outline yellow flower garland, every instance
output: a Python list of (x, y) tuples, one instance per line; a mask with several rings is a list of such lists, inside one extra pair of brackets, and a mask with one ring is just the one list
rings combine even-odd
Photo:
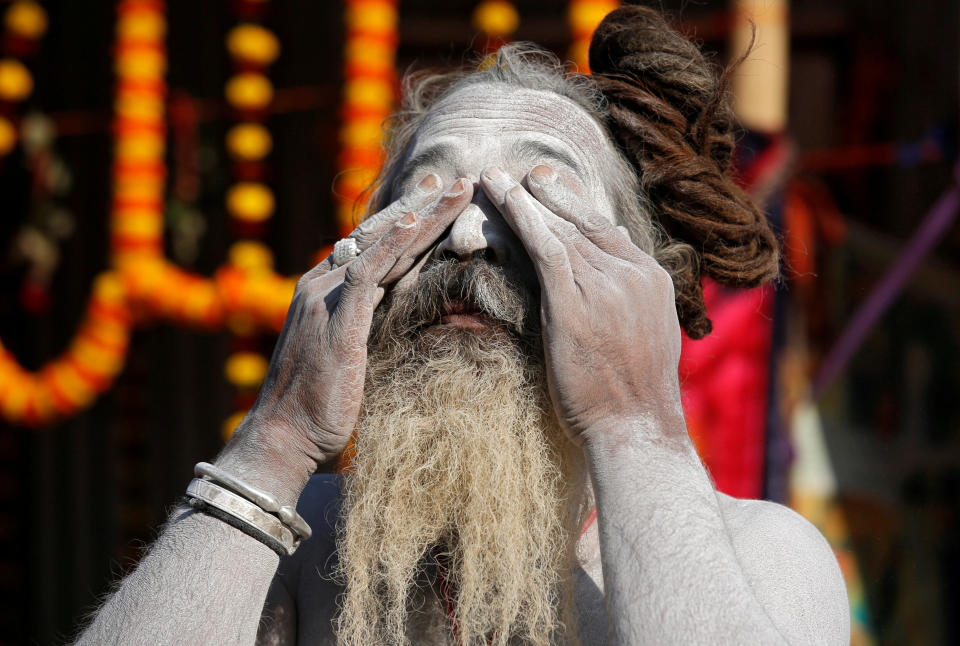
[(4, 21), (6, 29), (11, 35), (29, 40), (35, 40), (40, 38), (46, 30), (48, 22), (45, 10), (35, 2), (31, 0), (19, 0), (12, 3), (5, 14)]
[[(111, 258), (116, 269), (97, 276), (87, 307), (87, 315), (67, 351), (35, 373), (22, 368), (14, 356), (0, 344), (0, 414), (8, 421), (36, 427), (79, 413), (111, 385), (125, 359), (133, 313), (144, 318), (154, 316), (212, 328), (229, 322), (280, 330), (297, 280), (276, 275), (262, 260), (254, 261), (262, 270), (250, 271), (251, 248), (231, 250), (231, 260), (210, 279), (184, 271), (163, 258), (163, 221), (165, 176), (165, 70), (166, 66), (164, 2), (158, 0), (124, 0), (117, 6), (117, 22), (114, 175), (111, 211)], [(261, 218), (271, 198), (255, 190), (253, 201)], [(14, 21), (20, 29), (37, 31), (21, 16)], [(0, 122), (0, 141), (16, 137)], [(253, 147), (264, 150), (262, 132)], [(7, 25), (10, 30), (9, 13), (19, 2), (8, 8)]]
[[(45, 10), (38, 4), (30, 0), (18, 0), (10, 4), (4, 15), (4, 40), (35, 41), (43, 35), (47, 27), (47, 16)], [(15, 105), (23, 101), (32, 93), (34, 85), (32, 75), (22, 62), (12, 57), (0, 59), (0, 101)], [(17, 139), (17, 130), (15, 122), (5, 117), (0, 116), (0, 157), (7, 155), (14, 149)]]
[(568, 56), (575, 66), (577, 70), (583, 73), (589, 73), (589, 47), (593, 32), (606, 15), (620, 6), (619, 0), (570, 0), (567, 15), (572, 38), (572, 43), (568, 52)]
[[(230, 30), (226, 40), (227, 49), (233, 59), (235, 67), (248, 70), (237, 75), (228, 83), (226, 94), (228, 102), (243, 121), (228, 131), (226, 146), (236, 165), (252, 165), (262, 162), (272, 147), (271, 136), (261, 122), (273, 97), (273, 88), (265, 73), (268, 65), (275, 61), (280, 51), (279, 41), (272, 32), (260, 25), (248, 22), (236, 26)], [(247, 401), (260, 385), (266, 373), (268, 358), (257, 352), (246, 350), (235, 352), (228, 357), (225, 367), (225, 376), (235, 389), (235, 409), (223, 426), (223, 433), (231, 433), (246, 412)], [(226, 197), (227, 209), (232, 218), (243, 224), (260, 225), (273, 216), (275, 207), (274, 193), (266, 184), (255, 181), (238, 181), (228, 191)], [(247, 236), (233, 243), (228, 253), (228, 265), (241, 276), (248, 278), (255, 275), (268, 276), (272, 274), (273, 256), (269, 248), (254, 237), (263, 233), (262, 227), (247, 227)], [(259, 346), (253, 325), (246, 321), (232, 321), (229, 325), (235, 336), (234, 346)]]
[(515, 6), (506, 0), (482, 0), (474, 10), (472, 17), (472, 23), (474, 27), (490, 37), (506, 40), (515, 32), (519, 24), (519, 14)]
[(381, 143), (383, 122), (391, 115), (395, 96), (395, 56), (397, 40), (397, 0), (345, 0), (345, 13), (346, 39), (344, 53), (344, 81), (340, 137), (341, 150), (338, 159), (339, 174), (336, 188), (337, 212), (340, 234), (346, 236), (356, 225), (356, 207), (361, 196), (377, 175), (382, 159)]

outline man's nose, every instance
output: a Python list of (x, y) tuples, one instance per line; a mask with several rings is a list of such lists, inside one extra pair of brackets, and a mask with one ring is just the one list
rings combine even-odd
[(482, 193), (482, 189), (477, 188), (480, 193), (468, 207), (463, 211), (440, 241), (434, 253), (438, 259), (455, 259), (464, 262), (476, 259), (481, 259), (491, 263), (503, 265), (507, 263), (511, 254), (511, 232), (506, 222)]

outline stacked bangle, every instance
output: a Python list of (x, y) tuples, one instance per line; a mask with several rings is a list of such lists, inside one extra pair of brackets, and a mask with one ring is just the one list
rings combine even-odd
[(192, 507), (224, 521), (265, 544), (282, 556), (293, 554), (301, 542), (311, 536), (311, 528), (293, 507), (280, 505), (275, 497), (245, 483), (222, 470), (206, 462), (199, 462), (194, 469), (195, 477), (188, 486), (185, 497)]

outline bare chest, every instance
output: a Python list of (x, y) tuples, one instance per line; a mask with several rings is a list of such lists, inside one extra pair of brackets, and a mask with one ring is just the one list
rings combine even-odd
[[(600, 646), (608, 643), (599, 548), (595, 526), (584, 534), (578, 547), (580, 566), (573, 574), (575, 613), (580, 646)], [(323, 572), (324, 568), (319, 565), (302, 570), (296, 597), (297, 615), (297, 643), (303, 645), (337, 645), (333, 628), (337, 608), (336, 601), (344, 591)], [(420, 646), (456, 646), (450, 620), (434, 593), (422, 589), (410, 602), (411, 609), (407, 632), (410, 643)]]
[[(420, 599), (411, 601), (420, 610), (411, 614), (407, 629), (407, 637), (411, 643), (420, 646), (456, 646), (457, 642), (454, 636), (449, 618), (438, 605), (432, 605), (435, 600)], [(591, 591), (592, 582), (585, 581), (577, 587), (584, 587), (577, 600), (577, 620), (580, 646), (599, 646), (607, 644), (607, 627), (603, 612), (603, 594), (594, 586)], [(298, 603), (297, 644), (332, 646), (337, 644), (333, 630), (334, 608), (312, 608)]]

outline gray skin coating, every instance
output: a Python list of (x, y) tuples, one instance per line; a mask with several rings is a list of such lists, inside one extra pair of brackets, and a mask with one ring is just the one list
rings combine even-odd
[[(433, 109), (415, 136), (413, 153), (433, 148), (394, 197), (399, 199), (355, 233), (364, 252), (345, 268), (324, 262), (301, 279), (258, 402), (217, 460), (217, 465), (299, 507), (316, 533), (293, 557), (281, 560), (267, 547), (214, 518), (178, 509), (147, 556), (100, 610), (78, 643), (93, 644), (295, 644), (333, 644), (331, 623), (339, 590), (329, 579), (338, 494), (336, 478), (309, 475), (340, 452), (353, 428), (362, 391), (365, 344), (373, 311), (387, 284), (415, 282), (419, 263), (441, 251), (466, 260), (482, 250), (522, 280), (539, 283), (552, 401), (566, 432), (583, 448), (597, 505), (597, 522), (580, 538), (576, 592), (584, 644), (849, 644), (849, 609), (844, 582), (832, 550), (813, 526), (789, 509), (769, 502), (732, 499), (716, 491), (685, 430), (677, 374), (681, 338), (669, 275), (620, 231), (603, 180), (614, 153), (601, 128), (575, 104), (552, 93), (476, 84), (453, 93)], [(417, 216), (393, 226), (408, 210)], [(432, 643), (427, 633), (414, 643)]]

